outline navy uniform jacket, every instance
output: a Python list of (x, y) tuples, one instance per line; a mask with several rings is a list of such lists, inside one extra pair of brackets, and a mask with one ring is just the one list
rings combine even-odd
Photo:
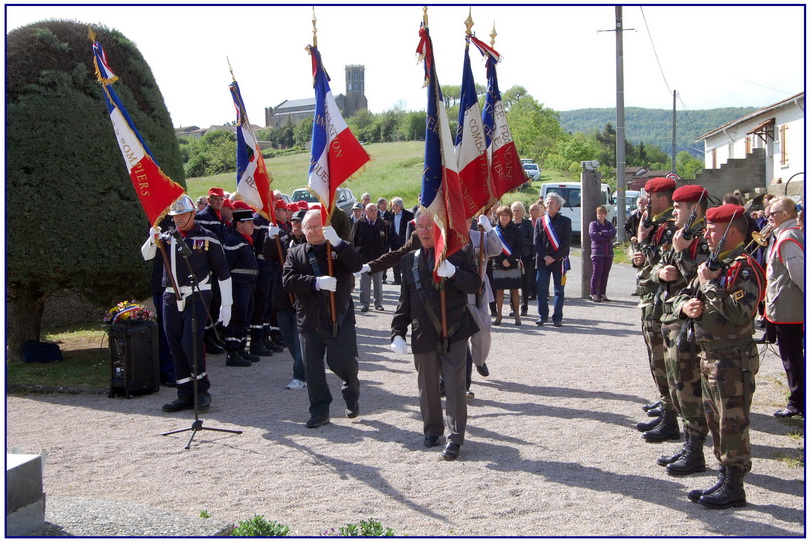
[[(438, 321), (441, 322), (440, 294), (433, 282), (432, 273), (434, 254), (432, 249), (428, 250), (422, 248), (404, 255), (401, 260), (402, 274), (402, 282), (399, 303), (392, 321), (392, 341), (394, 336), (406, 337), (408, 327), (412, 326), (411, 345), (414, 354), (436, 351), (440, 345), (441, 329), (437, 330), (425, 307), (425, 301), (429, 304)], [(449, 340), (450, 344), (467, 339), (480, 330), (467, 309), (467, 295), (476, 293), (482, 285), (471, 245), (467, 244), (464, 248), (450, 256), (449, 261), (457, 267), (453, 277), (445, 280), (446, 312)], [(418, 254), (417, 267), (423, 295), (419, 291), (414, 278), (413, 267)]]
[(226, 239), (224, 250), (233, 281), (233, 286), (243, 285), (251, 283), (255, 283), (258, 273), (258, 265), (254, 249), (249, 239), (244, 236), (239, 232), (233, 231)]
[[(286, 257), (282, 275), (284, 290), (294, 294), (298, 328), (302, 332), (314, 332), (320, 330), (331, 330), (330, 296), (328, 291), (316, 291), (316, 277), (328, 275), (328, 263), (326, 251), (326, 243), (315, 245), (305, 243), (291, 248)], [(350, 243), (345, 241), (333, 249), (333, 276), (338, 280), (335, 294), (336, 308), (339, 324), (349, 315), (354, 319), (354, 312), (350, 311), (351, 292), (354, 287), (354, 273), (359, 271), (362, 267), (358, 253)], [(314, 270), (309, 257), (310, 252), (314, 256), (319, 270)]]
[[(543, 216), (537, 219), (534, 231), (534, 247), (536, 255), (535, 264), (536, 269), (544, 269), (551, 267), (560, 266), (562, 258), (569, 255), (572, 233), (571, 220), (558, 212), (551, 220), (551, 224), (560, 243), (558, 248), (555, 252), (543, 226)], [(546, 255), (552, 256), (555, 261), (551, 266), (547, 266), (544, 259)]]
[(208, 205), (200, 212), (195, 215), (195, 222), (205, 228), (214, 233), (221, 243), (224, 243), (226, 236), (226, 228), (224, 223), (224, 219), (217, 215), (216, 211)]
[[(197, 281), (201, 282), (213, 274), (217, 280), (227, 280), (230, 276), (229, 267), (221, 244), (217, 237), (210, 231), (195, 223), (194, 227), (184, 236), (185, 243), (191, 250), (189, 261)], [(180, 247), (175, 244), (176, 260), (175, 267), (177, 284), (181, 287), (190, 285), (188, 269)], [(172, 228), (161, 235), (168, 248), (170, 241), (175, 242), (172, 236), (176, 228)], [(163, 288), (172, 286), (167, 272), (164, 268), (162, 283)], [(171, 250), (169, 254), (171, 259)]]

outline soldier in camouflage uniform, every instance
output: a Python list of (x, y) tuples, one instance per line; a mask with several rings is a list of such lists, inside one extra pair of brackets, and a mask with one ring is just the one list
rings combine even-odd
[(707, 242), (703, 236), (705, 225), (704, 217), (708, 202), (708, 192), (698, 185), (684, 185), (673, 192), (675, 226), (679, 229), (674, 235), (671, 247), (663, 254), (660, 261), (652, 270), (652, 278), (660, 286), (653, 301), (662, 305), (661, 328), (665, 346), (664, 357), (670, 394), (675, 410), (683, 422), (685, 440), (681, 449), (673, 455), (664, 455), (658, 458), (657, 463), (667, 468), (668, 473), (675, 475), (684, 475), (698, 471), (705, 471), (703, 444), (708, 433), (702, 398), (700, 368), (694, 342), (679, 346), (677, 340), (684, 324), (679, 314), (673, 311), (672, 299), (695, 278), (699, 264), (707, 260), (710, 253)]
[(740, 507), (747, 505), (742, 477), (752, 468), (749, 434), (751, 398), (755, 388), (754, 377), (759, 368), (759, 357), (753, 338), (755, 313), (765, 290), (765, 273), (756, 261), (743, 251), (747, 225), (742, 206), (727, 204), (708, 210), (706, 238), (718, 264), (710, 266), (714, 258), (699, 266), (696, 279), (673, 300), (674, 309), (688, 319), (684, 326), (691, 325), (699, 351), (705, 414), (713, 442), (714, 452), (720, 463), (720, 476), (715, 484), (704, 490), (692, 490), (688, 496), (691, 500), (712, 508)]
[(642, 311), (642, 330), (647, 348), (651, 373), (659, 394), (660, 408), (652, 404), (644, 406), (650, 416), (659, 416), (651, 422), (637, 423), (637, 430), (645, 432), (643, 437), (649, 441), (661, 441), (672, 438), (677, 439), (680, 435), (676, 415), (669, 390), (664, 360), (664, 344), (661, 328), (662, 307), (654, 303), (654, 297), (659, 287), (652, 277), (652, 269), (659, 261), (662, 255), (670, 246), (675, 229), (672, 213), (672, 194), (675, 188), (675, 181), (668, 178), (653, 178), (646, 183), (645, 189), (649, 196), (650, 203), (639, 225), (638, 232), (638, 246), (633, 258), (633, 265), (640, 270), (637, 277), (638, 293), (641, 299), (640, 304)]

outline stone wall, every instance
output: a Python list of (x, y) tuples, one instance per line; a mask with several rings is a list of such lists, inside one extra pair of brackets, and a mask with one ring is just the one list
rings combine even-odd
[(741, 159), (730, 159), (718, 169), (705, 169), (690, 183), (705, 187), (713, 197), (721, 198), (725, 194), (738, 190), (744, 194), (748, 193), (753, 194), (759, 189), (763, 189), (766, 185), (766, 158), (764, 149), (755, 149), (752, 153)]

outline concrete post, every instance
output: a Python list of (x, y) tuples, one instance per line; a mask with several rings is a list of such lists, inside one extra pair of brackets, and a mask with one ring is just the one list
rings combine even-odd
[(581, 176), (581, 244), (582, 251), (581, 290), (581, 298), (590, 298), (590, 280), (592, 273), (589, 227), (590, 223), (596, 220), (596, 207), (602, 204), (601, 173), (592, 169), (583, 169)]

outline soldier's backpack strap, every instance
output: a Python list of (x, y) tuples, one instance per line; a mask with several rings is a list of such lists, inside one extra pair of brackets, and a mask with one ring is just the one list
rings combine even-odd
[(749, 265), (755, 278), (759, 292), (758, 293), (757, 306), (765, 296), (765, 272), (756, 260), (745, 252), (735, 259), (734, 263), (730, 266), (727, 272), (726, 288), (728, 292), (732, 291), (734, 283), (741, 273), (743, 269), (742, 263), (745, 262)]

